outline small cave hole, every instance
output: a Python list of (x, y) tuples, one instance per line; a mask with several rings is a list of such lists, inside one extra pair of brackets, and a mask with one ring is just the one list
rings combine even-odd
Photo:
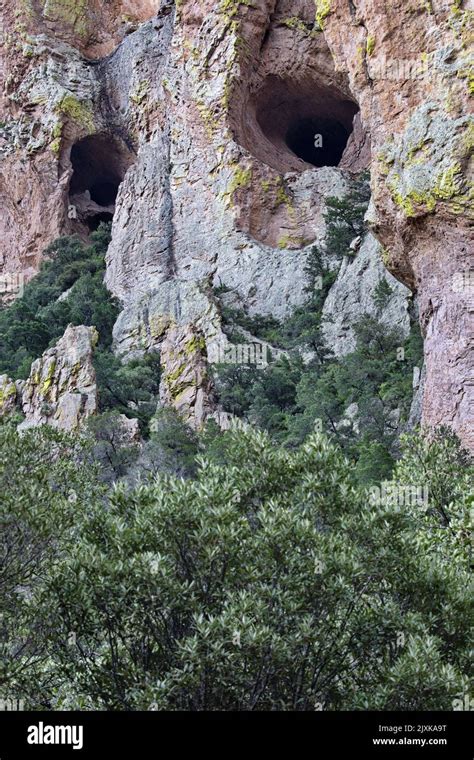
[(105, 223), (112, 222), (113, 218), (113, 213), (102, 212), (94, 215), (87, 218), (86, 224), (90, 232), (96, 231), (101, 223), (103, 222)]
[(371, 158), (365, 149), (367, 136), (361, 121), (359, 108), (348, 92), (335, 84), (308, 78), (298, 81), (269, 74), (256, 90), (249, 94), (247, 102), (232, 114), (233, 126), (236, 141), (258, 159), (279, 172), (304, 171), (311, 167), (340, 167), (359, 172), (364, 168), (360, 164)]
[(129, 166), (133, 163), (135, 156), (122, 139), (112, 134), (98, 134), (81, 139), (72, 147), (70, 158), (73, 171), (69, 187), (69, 201), (70, 209), (69, 216), (84, 234), (97, 229), (101, 221), (112, 221), (115, 210), (115, 205), (120, 185)]
[(285, 140), (286, 145), (296, 156), (304, 161), (317, 167), (330, 166), (338, 166), (342, 158), (350, 136), (350, 131), (340, 122), (334, 119), (303, 118), (293, 122), (286, 133)]

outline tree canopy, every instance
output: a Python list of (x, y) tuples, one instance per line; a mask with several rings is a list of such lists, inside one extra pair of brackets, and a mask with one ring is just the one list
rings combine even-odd
[(451, 709), (452, 701), (467, 691), (470, 613), (468, 521), (473, 474), (455, 443), (447, 438), (410, 445), (399, 465), (393, 488), (427, 485), (432, 504), (395, 503), (383, 497), (378, 504), (355, 482), (353, 468), (338, 447), (323, 435), (314, 435), (294, 451), (273, 444), (267, 434), (248, 429), (229, 432), (197, 458), (195, 475), (186, 479), (161, 473), (132, 487), (124, 483), (105, 489), (91, 474), (86, 444), (50, 431), (33, 431), (20, 436), (9, 425), (0, 425), (1, 491), (15, 479), (19, 496), (2, 503), (7, 523), (6, 565), (1, 626), (5, 664), (1, 679), (9, 692), (26, 696), (30, 707), (129, 710), (169, 709), (226, 710)]

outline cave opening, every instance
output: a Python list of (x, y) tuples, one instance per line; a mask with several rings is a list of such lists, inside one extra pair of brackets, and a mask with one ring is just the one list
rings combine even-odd
[(115, 204), (118, 192), (120, 182), (118, 181), (99, 181), (93, 184), (90, 189), (90, 195), (92, 200), (99, 205), (106, 207)]
[(310, 78), (299, 80), (286, 79), (275, 75), (268, 75), (250, 95), (244, 107), (233, 113), (234, 133), (237, 141), (258, 159), (280, 172), (305, 171), (312, 167), (338, 167), (358, 172), (364, 169), (370, 159), (370, 143), (362, 124), (358, 105), (352, 98), (347, 89)]
[(90, 232), (96, 231), (101, 223), (103, 222), (105, 223), (112, 222), (113, 218), (113, 213), (103, 212), (87, 217), (86, 224)]
[(69, 187), (69, 204), (73, 211), (70, 215), (74, 222), (85, 234), (96, 229), (102, 221), (109, 221), (113, 219), (118, 192), (127, 170), (134, 160), (135, 156), (123, 140), (115, 135), (104, 133), (85, 137), (72, 146), (70, 157), (72, 172)]
[(286, 132), (285, 141), (286, 146), (300, 159), (316, 167), (331, 166), (337, 167), (341, 160), (349, 140), (350, 132), (339, 120), (327, 118), (302, 118), (294, 121)]

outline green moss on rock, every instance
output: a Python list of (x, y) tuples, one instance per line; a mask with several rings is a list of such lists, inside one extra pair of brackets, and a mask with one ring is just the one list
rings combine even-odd
[(79, 36), (84, 37), (88, 34), (88, 0), (45, 0), (43, 12), (44, 17), (52, 21), (63, 23), (73, 28)]
[(74, 95), (69, 94), (63, 96), (60, 101), (56, 104), (56, 111), (70, 119), (83, 127), (89, 132), (94, 132), (94, 122), (92, 110), (90, 104), (80, 100)]
[(0, 388), (0, 410), (10, 402), (14, 398), (16, 397), (17, 392), (16, 387), (13, 381), (6, 381)]
[(299, 32), (304, 36), (313, 38), (320, 34), (322, 30), (320, 26), (316, 25), (312, 28), (308, 28), (308, 26), (299, 16), (293, 16), (282, 20), (284, 21), (280, 22), (285, 26), (291, 29)]
[(244, 169), (238, 165), (234, 165), (234, 171), (233, 178), (229, 186), (229, 194), (232, 195), (238, 190), (247, 188), (250, 184), (252, 179), (253, 172), (251, 167)]
[(368, 56), (372, 56), (375, 50), (375, 43), (376, 45), (375, 37), (371, 35), (369, 35), (367, 39), (366, 47), (366, 51)]
[(46, 377), (43, 382), (41, 386), (40, 393), (42, 396), (46, 397), (51, 387), (53, 380), (56, 368), (56, 362), (54, 359), (49, 365)]
[(323, 27), (323, 22), (331, 12), (331, 0), (315, 0), (316, 8), (316, 19), (318, 23), (321, 28)]
[(203, 336), (193, 336), (185, 345), (185, 351), (188, 356), (197, 353), (203, 353), (206, 349), (206, 344), (205, 340)]
[(404, 212), (407, 217), (414, 217), (421, 213), (431, 213), (435, 211), (438, 202), (450, 202), (450, 208), (455, 213), (461, 213), (465, 211), (473, 211), (473, 187), (467, 189), (460, 163), (456, 163), (439, 174), (431, 188), (425, 191), (413, 189), (405, 193), (399, 188), (400, 179), (399, 175), (393, 175), (388, 183), (394, 201)]

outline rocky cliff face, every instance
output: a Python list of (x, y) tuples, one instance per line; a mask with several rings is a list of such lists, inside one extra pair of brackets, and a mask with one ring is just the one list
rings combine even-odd
[(47, 424), (66, 430), (76, 430), (82, 422), (97, 411), (97, 399), (96, 378), (92, 360), (93, 353), (98, 337), (95, 328), (70, 326), (55, 346), (47, 350), (40, 359), (33, 362), (29, 378), (20, 387), (20, 407), (26, 419), (19, 426), (22, 429), (43, 424)]
[(99, 337), (95, 328), (82, 326), (77, 327), (69, 326), (59, 341), (32, 364), (29, 376), (26, 381), (19, 380), (15, 382), (5, 375), (0, 375), (0, 417), (15, 411), (20, 412), (24, 418), (18, 429), (25, 429), (45, 424), (65, 430), (77, 430), (88, 417), (96, 413), (98, 409), (96, 379), (92, 358)]
[[(388, 6), (372, 0), (269, 0), (208, 2), (204, 0), (113, 2), (40, 2), (7, 0), (4, 13), (12, 33), (4, 35), (1, 60), (4, 84), (0, 150), (2, 157), (1, 262), (5, 271), (34, 274), (47, 244), (60, 234), (76, 232), (84, 237), (102, 220), (113, 218), (113, 235), (107, 258), (107, 285), (124, 307), (115, 328), (115, 350), (124, 357), (161, 347), (163, 365), (162, 400), (177, 407), (197, 427), (214, 406), (206, 359), (225, 339), (213, 287), (226, 286), (250, 315), (259, 313), (283, 318), (304, 301), (305, 267), (312, 245), (324, 240), (325, 197), (346, 195), (353, 176), (371, 166), (373, 198), (370, 219), (375, 236), (364, 239), (355, 262), (344, 264), (325, 309), (335, 317), (327, 340), (341, 352), (351, 349), (350, 322), (365, 309), (372, 284), (387, 276), (394, 292), (386, 319), (406, 331), (408, 288), (418, 293), (427, 364), (423, 417), (426, 426), (449, 425), (473, 448), (473, 406), (472, 301), (469, 296), (472, 195), (472, 121), (469, 117), (468, 35), (473, 13), (461, 2), (394, 2)], [(381, 259), (399, 281), (385, 273)]]
[(423, 406), (423, 421), (432, 426), (445, 424), (454, 428), (470, 447), (474, 447), (473, 273), (474, 269), (472, 220), (474, 215), (473, 173), (472, 155), (474, 130), (472, 115), (473, 74), (472, 62), (473, 8), (470, 2), (392, 2), (389, 7), (374, 0), (354, 2), (319, 2), (325, 35), (338, 69), (348, 73), (351, 89), (360, 106), (363, 121), (369, 128), (372, 144), (372, 183), (375, 211), (373, 226), (385, 249), (386, 262), (391, 271), (419, 293), (420, 316), (425, 338), (426, 379)]

